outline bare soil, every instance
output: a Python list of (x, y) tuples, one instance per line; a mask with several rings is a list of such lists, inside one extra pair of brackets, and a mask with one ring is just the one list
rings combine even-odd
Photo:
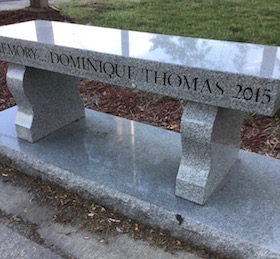
[[(87, 200), (74, 193), (69, 192), (54, 184), (24, 175), (11, 168), (0, 163), (1, 180), (7, 181), (8, 180), (21, 185), (35, 193), (37, 202), (42, 203), (47, 203), (52, 205), (56, 216), (53, 220), (61, 223), (70, 223), (78, 228), (84, 228), (99, 234), (106, 244), (106, 236), (126, 233), (135, 238), (145, 240), (151, 244), (161, 247), (169, 251), (188, 250), (193, 250), (194, 247), (171, 236), (167, 232), (144, 225), (125, 217), (110, 209), (104, 208), (96, 203), (92, 200)], [(93, 109), (171, 130), (180, 131), (180, 121), (185, 103), (174, 99), (157, 95), (137, 91), (92, 81), (85, 79), (81, 79), (80, 84), (80, 92), (86, 106)], [(280, 159), (280, 123), (278, 117), (270, 118), (251, 115), (247, 115), (244, 120), (242, 131), (242, 140), (241, 147), (242, 149), (277, 158)], [(72, 22), (62, 17), (57, 11), (51, 11), (44, 13), (34, 13), (27, 10), (20, 10), (18, 11), (0, 12), (0, 25), (36, 19), (42, 19), (64, 21)], [(6, 80), (7, 62), (0, 62), (0, 111), (15, 105), (15, 102), (6, 85)], [(220, 258), (219, 256), (200, 249), (195, 251), (203, 258)]]

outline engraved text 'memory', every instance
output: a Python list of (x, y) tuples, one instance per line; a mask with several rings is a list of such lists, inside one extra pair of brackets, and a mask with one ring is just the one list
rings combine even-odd
[(10, 55), (17, 57), (21, 57), (23, 58), (36, 60), (36, 54), (38, 50), (33, 48), (28, 47), (14, 44), (10, 44), (2, 42), (0, 44), (0, 52), (1, 54)]

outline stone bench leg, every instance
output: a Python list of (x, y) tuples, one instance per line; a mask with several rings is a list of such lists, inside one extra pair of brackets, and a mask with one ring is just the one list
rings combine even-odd
[(75, 77), (28, 67), (23, 66), (10, 63), (8, 68), (7, 77), (7, 84), (9, 89), (14, 97), (18, 107), (18, 111), (16, 119), (16, 124), (17, 136), (22, 139), (26, 140), (30, 142), (34, 142), (75, 121), (83, 117), (84, 117), (84, 106), (79, 94), (79, 79)]
[(183, 198), (194, 202), (203, 205), (222, 180), (233, 165), (237, 158), (240, 146), (240, 138), (243, 116), (243, 112), (222, 108), (190, 102), (188, 102), (183, 113), (181, 124), (181, 132), (182, 154), (181, 162), (176, 180), (176, 195)]

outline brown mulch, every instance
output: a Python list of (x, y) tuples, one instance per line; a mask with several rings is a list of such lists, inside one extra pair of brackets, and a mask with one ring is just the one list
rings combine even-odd
[[(55, 216), (53, 220), (62, 223), (67, 223), (76, 224), (78, 228), (85, 228), (101, 235), (102, 239), (106, 241), (106, 236), (115, 234), (126, 233), (135, 238), (148, 241), (152, 245), (156, 245), (170, 251), (187, 250), (191, 249), (189, 245), (171, 236), (166, 232), (142, 225), (115, 212), (105, 208), (91, 201), (86, 200), (73, 193), (68, 192), (53, 184), (29, 177), (25, 176), (10, 168), (0, 164), (0, 170), (2, 174), (11, 179), (22, 184), (28, 189), (32, 189), (36, 196), (37, 201), (42, 203), (46, 202), (53, 205)], [(176, 131), (180, 131), (180, 122), (184, 106), (184, 102), (165, 97), (110, 85), (92, 81), (85, 79), (81, 79), (80, 86), (81, 95), (85, 103), (86, 107), (119, 116)], [(270, 118), (258, 116), (247, 115), (244, 120), (242, 131), (242, 139), (241, 148), (250, 151), (274, 157), (280, 159), (280, 123), (279, 118)], [(57, 12), (39, 13), (33, 13), (26, 10), (18, 10), (20, 11), (0, 12), (0, 25), (35, 19), (44, 19), (64, 21), (67, 20)], [(7, 63), (0, 61), (0, 111), (16, 104), (6, 85), (6, 79)], [(202, 251), (201, 256), (205, 258), (217, 258), (219, 257)]]

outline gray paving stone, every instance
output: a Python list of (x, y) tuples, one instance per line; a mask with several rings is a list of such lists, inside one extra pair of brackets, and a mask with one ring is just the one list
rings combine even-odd
[(40, 258), (49, 259), (62, 259), (62, 257), (41, 246), (36, 243), (31, 241), (8, 228), (0, 223), (0, 255), (1, 259), (19, 259), (17, 258), (26, 259), (36, 259)]

